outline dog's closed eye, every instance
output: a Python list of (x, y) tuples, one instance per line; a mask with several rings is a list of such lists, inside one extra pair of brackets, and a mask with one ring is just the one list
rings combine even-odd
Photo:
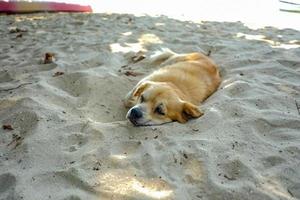
[(145, 102), (145, 100), (144, 95), (141, 95), (140, 100), (141, 103)]
[(154, 112), (160, 115), (165, 115), (165, 113), (162, 107), (162, 104), (158, 105), (155, 109)]

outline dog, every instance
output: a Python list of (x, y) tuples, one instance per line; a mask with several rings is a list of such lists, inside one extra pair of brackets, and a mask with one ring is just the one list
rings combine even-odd
[(201, 103), (217, 90), (221, 80), (219, 71), (215, 63), (207, 56), (201, 53), (177, 54), (171, 51), (167, 51), (150, 58), (151, 62), (162, 67), (144, 78), (127, 94), (124, 100), (124, 104), (126, 108), (130, 108), (127, 113), (126, 117), (134, 126), (158, 125), (174, 121), (185, 123), (191, 118), (197, 118), (203, 115), (203, 112), (197, 107)]

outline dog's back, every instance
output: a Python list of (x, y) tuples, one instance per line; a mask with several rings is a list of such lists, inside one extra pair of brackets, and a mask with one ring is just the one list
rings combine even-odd
[(219, 71), (215, 63), (211, 59), (204, 55), (200, 53), (180, 54), (176, 54), (172, 52), (166, 52), (159, 55), (155, 58), (152, 58), (154, 62), (163, 66), (164, 66), (147, 77), (147, 80), (151, 81), (160, 82), (170, 82), (182, 91), (185, 95), (188, 101), (190, 101), (195, 104), (199, 104), (212, 94), (215, 90), (216, 91), (220, 83), (220, 78)]
[(216, 91), (220, 83), (220, 78), (218, 69), (212, 60), (206, 56), (200, 53), (179, 54), (169, 51), (151, 57), (151, 64), (160, 68), (141, 80), (127, 95), (124, 102), (125, 106), (130, 108), (126, 116), (134, 125), (154, 125), (166, 123), (173, 121), (179, 121), (181, 124), (187, 122), (189, 118), (197, 118), (203, 115), (203, 112), (197, 106), (202, 102), (215, 91)]

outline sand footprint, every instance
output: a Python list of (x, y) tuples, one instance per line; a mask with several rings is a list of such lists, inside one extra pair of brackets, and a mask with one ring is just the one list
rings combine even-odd
[(68, 93), (73, 96), (75, 96), (77, 97), (82, 95), (87, 92), (88, 92), (87, 76), (87, 74), (79, 72), (77, 72), (75, 73), (67, 74), (59, 78), (57, 78), (49, 80), (49, 83), (58, 88)]
[(284, 151), (288, 152), (291, 156), (295, 158), (300, 159), (300, 147), (296, 146), (291, 146), (293, 145), (286, 147), (285, 146)]
[(112, 153), (123, 153), (121, 152), (129, 154), (139, 153), (139, 151), (138, 151), (141, 147), (142, 143), (139, 141), (120, 141), (122, 142), (117, 142), (113, 144)]
[(59, 139), (63, 142), (63, 146), (65, 146), (65, 151), (69, 152), (73, 152), (77, 151), (82, 148), (85, 150), (89, 149), (93, 149), (94, 145), (85, 145), (88, 144), (93, 144), (95, 143), (100, 144), (102, 141), (104, 136), (103, 135), (101, 131), (88, 123), (76, 123), (78, 124), (73, 124), (68, 126), (62, 127), (64, 128), (59, 129), (59, 131), (65, 133), (69, 133), (67, 134), (61, 134)]
[(224, 91), (229, 95), (227, 96), (234, 97), (239, 97), (243, 98), (248, 96), (252, 96), (252, 88), (249, 83), (242, 81), (233, 81), (233, 82), (226, 84), (225, 83), (222, 87)]
[[(262, 118), (258, 118), (248, 124), (251, 124), (253, 128), (254, 133), (262, 139), (266, 140), (270, 140), (278, 142), (288, 141), (292, 139), (294, 140), (299, 138), (297, 132), (298, 129), (299, 131), (300, 125), (299, 120), (290, 118), (286, 117), (288, 116), (283, 116), (277, 119), (273, 118), (274, 117), (266, 115)], [(286, 130), (289, 129), (289, 131)]]
[(73, 134), (68, 136), (67, 141), (68, 146), (71, 146), (68, 149), (69, 152), (73, 152), (76, 151), (86, 144), (88, 141), (87, 137), (85, 136), (81, 133), (73, 133)]
[(103, 136), (104, 137), (102, 133), (99, 128), (93, 126), (88, 124), (87, 124), (83, 127), (82, 132), (83, 132), (87, 135), (88, 139), (92, 141), (90, 142), (98, 143), (103, 140)]
[(157, 178), (153, 178), (141, 177), (134, 175), (130, 172), (125, 170), (110, 170), (100, 174), (97, 178), (99, 183), (95, 188), (102, 194), (110, 199), (127, 199), (138, 200), (142, 199), (146, 200), (162, 199), (169, 200), (174, 199), (174, 192), (171, 187), (169, 183), (161, 179)]
[(186, 157), (185, 156), (186, 161), (184, 162), (185, 176), (185, 180), (190, 183), (200, 183), (206, 181), (206, 173), (205, 169), (204, 164), (203, 162), (191, 157), (192, 156), (187, 156), (185, 153)]
[(67, 197), (62, 200), (81, 200), (81, 198), (77, 196), (73, 195), (71, 195)]
[(265, 168), (269, 168), (274, 167), (281, 164), (286, 162), (286, 160), (281, 157), (277, 156), (269, 156), (262, 159), (262, 164), (263, 164)]
[(300, 183), (297, 183), (293, 184), (287, 188), (287, 189), (291, 196), (295, 198), (300, 199)]
[(223, 180), (232, 181), (238, 181), (244, 179), (252, 179), (252, 174), (250, 168), (247, 167), (241, 160), (237, 159), (235, 159), (223, 164), (223, 163), (219, 165), (219, 167), (221, 171), (219, 174), (219, 176), (223, 177)]
[(1, 117), (5, 117), (0, 120), (1, 124), (5, 124), (10, 125), (13, 129), (10, 134), (6, 134), (2, 136), (7, 138), (7, 144), (9, 148), (3, 150), (14, 149), (18, 147), (18, 146), (22, 144), (24, 139), (29, 135), (33, 133), (33, 131), (37, 125), (39, 119), (37, 113), (32, 110), (28, 110), (30, 109), (26, 106), (35, 102), (30, 99), (26, 98), (25, 99), (21, 99), (16, 101), (14, 100), (6, 100), (0, 102), (0, 108), (3, 107), (4, 109), (0, 111), (0, 115)]
[(36, 126), (38, 121), (38, 117), (36, 113), (32, 111), (25, 109), (19, 109), (21, 110), (17, 111), (10, 115), (4, 120), (3, 119), (3, 124), (10, 124), (15, 128), (13, 129), (18, 130), (21, 136), (25, 136), (26, 135)]
[(0, 83), (9, 82), (13, 80), (12, 76), (6, 71), (0, 71)]
[(277, 60), (277, 62), (278, 62), (282, 65), (289, 68), (296, 70), (299, 70), (300, 66), (300, 62), (299, 61), (289, 60)]
[(5, 113), (4, 109), (8, 109), (16, 105), (17, 101), (17, 100), (9, 98), (7, 99), (0, 100), (0, 108), (1, 112), (4, 111)]
[(14, 175), (10, 173), (5, 173), (0, 175), (0, 193), (1, 199), (14, 199), (14, 192), (16, 185), (16, 179)]
[[(84, 117), (99, 122), (107, 122), (124, 120), (124, 116), (126, 115), (126, 110), (123, 105), (121, 98), (115, 98), (118, 97), (123, 97), (128, 91), (127, 87), (128, 81), (124, 78), (116, 77), (112, 75), (105, 75), (105, 77), (97, 76), (84, 72), (76, 72), (78, 73), (67, 74), (56, 79), (49, 80), (49, 84), (57, 88), (58, 90), (66, 92), (72, 96), (77, 98), (78, 101), (76, 105), (76, 109), (83, 113)], [(114, 84), (115, 86), (113, 89), (106, 86)]]
[[(84, 180), (77, 170), (73, 168), (69, 168), (71, 169), (65, 170), (48, 172), (44, 174), (42, 174), (35, 176), (35, 180), (37, 180), (33, 183), (33, 187), (37, 190), (45, 191), (49, 191), (52, 197), (52, 199), (59, 199), (56, 197), (61, 196), (66, 196), (69, 194), (66, 194), (66, 190), (61, 190), (61, 186), (64, 185), (65, 189), (67, 189), (72, 188), (73, 192), (81, 191), (80, 192), (81, 194), (85, 193), (86, 195), (91, 194), (89, 195), (94, 195), (98, 192), (85, 180)], [(65, 199), (71, 199), (72, 196), (80, 199), (79, 197), (75, 196), (72, 195), (70, 198), (70, 196)], [(54, 181), (57, 184), (53, 184)], [(49, 196), (47, 195), (45, 194), (45, 196)]]

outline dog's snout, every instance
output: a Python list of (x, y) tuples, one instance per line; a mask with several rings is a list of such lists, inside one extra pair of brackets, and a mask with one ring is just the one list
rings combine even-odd
[(135, 108), (131, 108), (128, 113), (127, 116), (127, 117), (134, 125), (138, 126), (139, 125), (138, 121), (139, 122), (143, 116), (143, 113), (141, 109), (137, 107), (133, 107)]
[(131, 111), (130, 116), (131, 118), (136, 119), (141, 118), (143, 114), (142, 115), (142, 111), (138, 108), (133, 108)]

